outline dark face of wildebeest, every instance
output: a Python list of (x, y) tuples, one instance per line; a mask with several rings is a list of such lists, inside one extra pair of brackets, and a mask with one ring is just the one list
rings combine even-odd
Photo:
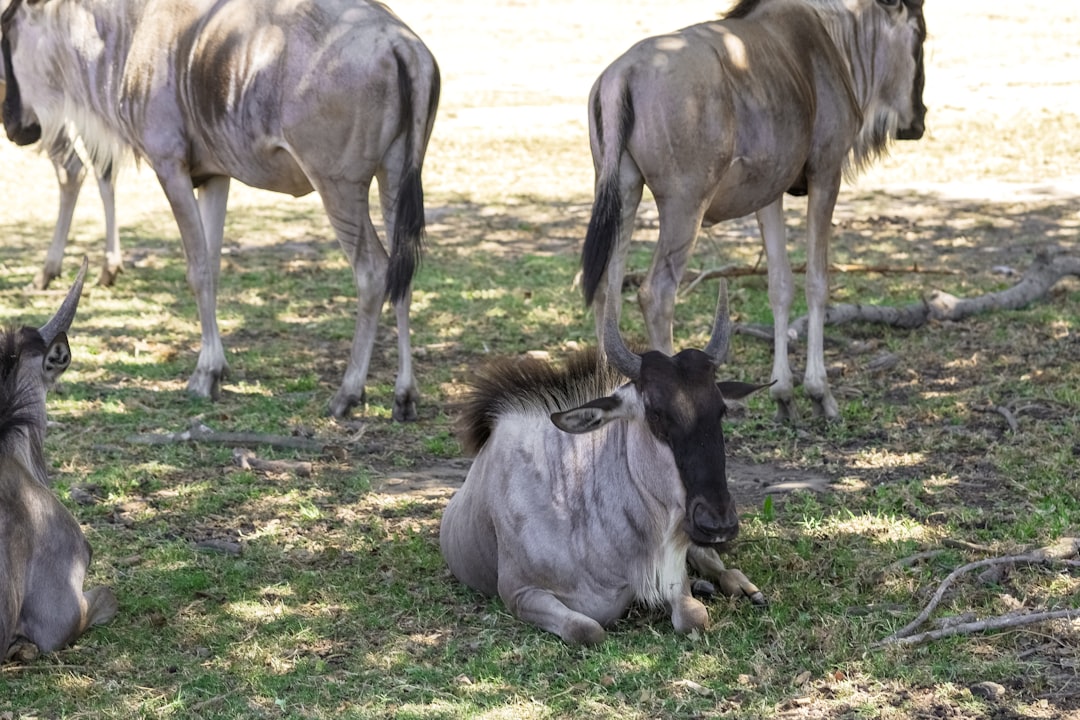
[[(927, 33), (925, 18), (923, 14), (923, 0), (903, 0), (903, 3), (916, 27), (916, 44), (912, 51), (915, 63), (915, 72), (911, 95), (911, 103), (913, 111), (913, 121), (906, 127), (900, 127), (897, 131), (897, 138), (901, 140), (918, 140), (924, 135), (926, 108), (923, 101), (923, 94), (925, 82), (924, 53), (924, 45)], [(897, 0), (885, 0), (885, 4), (892, 4)]]
[(729, 541), (737, 535), (739, 525), (737, 512), (727, 485), (724, 438), (721, 423), (726, 408), (723, 393), (715, 381), (716, 363), (702, 351), (689, 349), (670, 357), (654, 350), (641, 356), (641, 374), (636, 383), (643, 396), (648, 428), (656, 438), (669, 447), (686, 493), (686, 513), (684, 523), (687, 534), (695, 543), (706, 545)]
[(673, 461), (685, 493), (684, 530), (694, 543), (705, 546), (723, 543), (735, 539), (739, 528), (738, 515), (727, 482), (722, 420), (726, 411), (725, 399), (737, 400), (764, 386), (737, 382), (717, 382), (714, 375), (726, 356), (730, 335), (725, 291), (718, 310), (712, 338), (704, 350), (687, 349), (671, 356), (658, 351), (648, 351), (640, 355), (628, 350), (610, 313), (604, 336), (604, 350), (611, 365), (631, 380), (631, 385), (608, 397), (599, 398), (576, 409), (552, 415), (552, 421), (562, 430), (578, 433), (587, 432), (618, 415), (635, 416), (621, 406), (640, 403), (649, 433), (671, 454), (670, 458), (654, 457), (657, 473), (669, 472)]

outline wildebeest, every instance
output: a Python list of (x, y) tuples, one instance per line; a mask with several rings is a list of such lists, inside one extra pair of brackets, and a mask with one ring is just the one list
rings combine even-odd
[(47, 388), (69, 367), (71, 355), (66, 333), (74, 316), (80, 297), (86, 268), (86, 261), (58, 312), (40, 329), (25, 327), (0, 331), (0, 662), (18, 637), (34, 643), (41, 652), (50, 652), (73, 641), (90, 626), (108, 621), (117, 611), (116, 598), (108, 587), (99, 587), (83, 592), (83, 582), (92, 553), (79, 524), (51, 491), (44, 454)]
[[(66, 132), (52, 143), (48, 153), (57, 178), (60, 199), (57, 220), (43, 266), (33, 279), (33, 288), (45, 290), (53, 280), (60, 276), (64, 252), (69, 235), (78, 197), (86, 175), (86, 169)], [(105, 214), (105, 256), (98, 284), (104, 286), (111, 286), (122, 269), (122, 256), (115, 216), (115, 183), (111, 166), (100, 172), (95, 172)], [(0, 72), (0, 98), (5, 94), (5, 85)]]
[(570, 644), (593, 644), (605, 638), (604, 627), (622, 616), (634, 600), (669, 608), (675, 630), (685, 632), (707, 627), (708, 611), (692, 594), (686, 566), (688, 555), (700, 567), (710, 569), (728, 592), (758, 595), (758, 590), (738, 571), (725, 569), (712, 548), (735, 537), (739, 527), (737, 511), (727, 485), (722, 421), (726, 399), (739, 399), (761, 386), (714, 380), (718, 365), (726, 353), (730, 334), (725, 288), (722, 292), (711, 339), (704, 350), (686, 349), (673, 356), (657, 351), (634, 354), (623, 342), (611, 312), (604, 337), (609, 365), (600, 363), (597, 352), (577, 354), (561, 370), (537, 359), (494, 363), (479, 375), (462, 415), (462, 443), (477, 455), (462, 487), (450, 500), (441, 521), (440, 546), (448, 567), (461, 582), (485, 594), (500, 596), (514, 616), (554, 633)]
[(823, 347), (823, 328), (828, 290), (828, 246), (832, 214), (843, 174), (855, 172), (885, 150), (890, 136), (915, 140), (924, 133), (923, 46), (926, 33), (922, 0), (741, 0), (723, 19), (640, 41), (605, 69), (593, 86), (589, 98), (590, 141), (596, 175), (594, 205), (582, 253), (584, 294), (587, 304), (595, 304), (597, 333), (601, 334), (606, 295), (620, 295), (637, 207), (646, 184), (655, 198), (659, 214), (659, 236), (652, 262), (638, 293), (651, 346), (671, 352), (674, 297), (701, 226), (756, 213), (766, 251), (775, 343), (772, 393), (781, 421), (794, 418), (792, 374), (787, 359), (789, 310), (794, 291), (786, 244), (782, 206), (784, 191), (808, 196), (806, 298), (809, 307), (805, 387), (817, 414), (833, 420), (840, 413), (827, 383)]
[[(316, 190), (352, 269), (358, 292), (357, 317), (350, 357), (341, 386), (330, 403), (330, 414), (340, 418), (361, 402), (381, 309), (387, 295), (396, 308), (399, 360), (392, 415), (400, 421), (417, 417), (409, 328), (411, 281), (420, 258), (424, 222), (421, 171), (438, 101), (440, 82), (437, 63), (423, 42), (383, 4), (362, 0), (302, 0), (286, 3), (217, 0), (13, 0), (3, 15), (3, 52), (9, 82), (4, 115), (6, 132), (15, 142), (26, 142), (42, 132), (47, 140), (70, 122), (99, 166), (130, 148), (154, 170), (169, 202), (180, 231), (202, 331), (199, 359), (187, 387), (196, 396), (217, 397), (227, 366), (216, 319), (216, 301), (225, 210), (231, 177), (251, 186), (299, 196)], [(390, 252), (383, 248), (369, 214), (371, 179), (376, 178)]]

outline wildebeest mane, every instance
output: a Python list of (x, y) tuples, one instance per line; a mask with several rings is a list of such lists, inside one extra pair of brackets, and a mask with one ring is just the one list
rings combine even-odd
[(536, 358), (500, 358), (487, 363), (469, 382), (471, 386), (456, 428), (458, 438), (468, 454), (476, 454), (488, 440), (498, 419), (506, 414), (535, 414), (546, 423), (550, 414), (576, 407), (609, 394), (627, 379), (601, 360), (598, 351), (593, 348), (573, 353), (561, 367)]
[(738, 0), (740, 1), (722, 16), (726, 19), (739, 19), (744, 18), (754, 11), (760, 3), (760, 0)]
[(36, 399), (33, 395), (33, 388), (20, 378), (19, 367), (25, 354), (44, 356), (46, 349), (44, 342), (39, 333), (29, 328), (7, 328), (0, 331), (0, 454), (9, 453), (11, 439), (22, 429), (28, 429), (32, 442), (34, 455), (40, 455), (43, 451), (40, 434), (31, 432), (40, 420), (33, 414), (33, 406)]

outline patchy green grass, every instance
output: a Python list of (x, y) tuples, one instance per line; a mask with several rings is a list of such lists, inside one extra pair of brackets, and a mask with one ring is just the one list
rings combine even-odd
[[(766, 610), (723, 598), (711, 601), (712, 628), (694, 636), (675, 635), (665, 614), (634, 609), (598, 648), (578, 649), (511, 617), (499, 600), (478, 597), (448, 575), (438, 552), (438, 520), (467, 463), (452, 432), (462, 389), (472, 369), (492, 355), (545, 351), (554, 359), (592, 340), (593, 324), (573, 283), (588, 215), (591, 174), (582, 118), (542, 128), (498, 125), (497, 143), (469, 111), (494, 101), (455, 66), (467, 41), (436, 23), (453, 4), (414, 8), (443, 63), (447, 84), (427, 176), (430, 244), (413, 299), (413, 339), (421, 393), (420, 422), (402, 426), (390, 422), (396, 348), (388, 312), (375, 349), (366, 407), (351, 421), (333, 422), (324, 413), (343, 372), (356, 306), (351, 276), (315, 198), (290, 199), (233, 188), (218, 309), (231, 371), (219, 403), (187, 398), (184, 388), (198, 349), (198, 327), (174, 224), (147, 170), (121, 174), (119, 212), (127, 268), (115, 288), (88, 287), (71, 333), (75, 363), (51, 397), (47, 456), (58, 494), (81, 522), (94, 549), (91, 583), (114, 586), (121, 614), (59, 653), (0, 668), (0, 717), (404, 718), (762, 718), (1061, 717), (1076, 710), (1077, 629), (1067, 623), (944, 639), (906, 650), (873, 646), (917, 615), (944, 576), (965, 562), (1042, 545), (1080, 532), (1077, 464), (1080, 450), (1080, 284), (1069, 278), (1028, 308), (908, 331), (861, 325), (829, 328), (827, 362), (844, 421), (825, 427), (807, 418), (794, 427), (777, 426), (767, 394), (754, 395), (725, 428), (730, 456), (748, 476), (733, 478), (743, 512), (743, 533), (729, 556), (771, 599)], [(998, 122), (945, 107), (926, 142), (904, 146), (841, 199), (835, 219), (834, 263), (909, 271), (833, 273), (832, 301), (908, 304), (939, 288), (964, 297), (1002, 289), (1012, 283), (993, 267), (1026, 268), (1036, 250), (1051, 242), (1076, 253), (1080, 206), (1068, 195), (1011, 192), (972, 197), (925, 185), (965, 177), (1033, 180), (1041, 172), (1062, 173), (1075, 145), (1062, 116), (1025, 113)], [(63, 283), (45, 293), (27, 290), (51, 233), (55, 195), (47, 162), (4, 145), (3, 197), (14, 198), (0, 216), (0, 323), (41, 322), (56, 308), (78, 257), (101, 258), (99, 207), (91, 190), (80, 206)], [(947, 595), (935, 618), (970, 612), (986, 618), (1015, 608), (1080, 608), (1080, 576), (1068, 567), (1017, 567), (996, 580), (967, 576)], [(145, 445), (138, 436), (184, 431), (197, 420), (215, 430), (315, 439), (325, 453), (255, 444), (259, 459), (311, 462), (311, 475), (240, 468), (231, 448), (210, 442)], [(693, 260), (695, 270), (760, 262), (752, 219), (705, 230)], [(706, 282), (679, 298), (677, 344), (702, 344), (715, 304), (715, 282)], [(761, 340), (738, 334), (725, 375), (753, 382), (769, 378), (772, 349)], [(771, 323), (765, 278), (759, 275), (731, 281), (731, 307), (740, 323)], [(645, 271), (656, 232), (655, 210), (643, 208), (630, 270)], [(826, 478), (828, 491), (764, 495), (752, 480)], [(793, 263), (802, 262), (803, 204), (792, 200), (788, 211)], [(1006, 695), (992, 702), (970, 690), (981, 680), (1001, 683)], [(529, 106), (546, 88), (510, 86), (513, 102)], [(627, 294), (625, 331), (640, 337), (641, 320)], [(1019, 426), (1015, 432), (991, 406), (1007, 408)], [(940, 41), (943, 74), (956, 47)], [(926, 551), (942, 551), (917, 563), (896, 564)], [(804, 347), (795, 345), (791, 362), (804, 366)]]

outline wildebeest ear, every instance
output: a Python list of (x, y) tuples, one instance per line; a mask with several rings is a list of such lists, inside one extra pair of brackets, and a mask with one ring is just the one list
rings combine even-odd
[(717, 386), (724, 398), (730, 400), (739, 400), (761, 389), (767, 388), (776, 383), (775, 380), (767, 384), (753, 384), (734, 381), (726, 381), (718, 382)]
[(70, 366), (71, 354), (66, 333), (60, 332), (53, 340), (47, 350), (43, 360), (43, 369), (46, 381), (50, 385)]
[(579, 407), (564, 412), (553, 413), (550, 417), (553, 423), (560, 429), (566, 432), (577, 434), (589, 432), (597, 429), (616, 419), (626, 416), (623, 404), (617, 397), (609, 396), (591, 401)]

